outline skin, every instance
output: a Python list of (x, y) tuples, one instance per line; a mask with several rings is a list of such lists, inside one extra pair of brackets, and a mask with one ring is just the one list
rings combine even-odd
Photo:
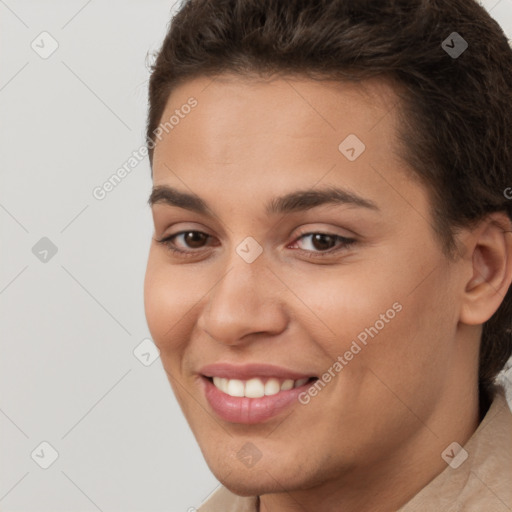
[[(158, 202), (152, 206), (155, 229), (149, 255), (145, 285), (146, 318), (172, 388), (213, 474), (230, 490), (244, 496), (260, 495), (260, 511), (395, 511), (447, 467), (440, 454), (454, 441), (464, 445), (478, 425), (478, 351), (482, 325), (497, 310), (512, 280), (512, 247), (510, 219), (498, 212), (459, 235), (460, 258), (448, 259), (432, 230), (427, 190), (411, 177), (398, 152), (395, 92), (390, 84), (376, 80), (357, 85), (288, 77), (264, 81), (223, 74), (215, 79), (202, 77), (185, 82), (172, 92), (162, 119), (167, 119), (193, 95), (199, 105), (156, 144), (153, 165), (154, 186), (166, 185), (197, 194), (209, 205), (211, 216)], [(266, 423), (252, 425), (234, 424), (216, 417), (202, 393), (198, 371), (203, 365), (216, 362), (269, 363), (320, 377), (349, 347), (359, 333), (374, 323), (397, 301), (403, 308), (307, 405), (296, 404)], [(298, 212), (267, 216), (263, 206), (269, 199), (300, 189), (316, 189), (329, 185), (345, 188), (376, 203), (379, 211), (348, 205), (324, 205)], [(192, 257), (177, 256), (156, 240), (184, 230), (197, 230), (213, 237), (188, 246), (183, 236), (173, 239), (178, 248), (191, 251)], [(356, 243), (329, 255), (325, 252), (341, 243), (313, 244), (310, 232), (352, 237)], [(365, 143), (367, 149), (352, 163), (337, 148), (350, 133)], [(257, 240), (264, 252), (252, 263), (245, 262), (235, 250), (248, 235)], [(252, 442), (263, 456), (250, 468), (238, 461), (237, 453), (245, 443)]]

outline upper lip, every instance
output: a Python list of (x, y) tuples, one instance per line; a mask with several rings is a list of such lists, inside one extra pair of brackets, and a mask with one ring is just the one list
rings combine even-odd
[(235, 365), (228, 363), (217, 363), (204, 366), (198, 372), (207, 377), (218, 377), (232, 379), (247, 380), (256, 377), (273, 377), (283, 379), (289, 379), (296, 380), (314, 377), (314, 374), (308, 374), (273, 365), (252, 363), (254, 364)]

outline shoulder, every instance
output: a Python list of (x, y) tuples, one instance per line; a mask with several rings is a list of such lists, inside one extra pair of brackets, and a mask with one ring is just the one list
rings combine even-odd
[(510, 484), (512, 480), (512, 413), (503, 388), (498, 386), (493, 389), (492, 403), (483, 419), (471, 438), (457, 454), (457, 463), (448, 466), (410, 501), (399, 510), (399, 512), (412, 512), (438, 509), (448, 512), (480, 512), (484, 510), (490, 512), (506, 512), (512, 510), (512, 488)]

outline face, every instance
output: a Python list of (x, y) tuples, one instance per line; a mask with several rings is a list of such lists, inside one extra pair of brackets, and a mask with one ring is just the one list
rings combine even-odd
[(292, 78), (257, 81), (227, 75), (190, 80), (172, 92), (161, 122), (176, 117), (155, 148), (153, 166), (154, 190), (152, 204), (155, 231), (150, 250), (145, 283), (146, 318), (169, 381), (211, 470), (220, 481), (242, 496), (313, 487), (328, 481), (379, 468), (382, 461), (405, 460), (412, 445), (427, 442), (425, 422), (434, 416), (444, 393), (454, 356), (462, 274), (443, 254), (430, 223), (429, 201), (426, 190), (411, 178), (397, 151), (395, 105), (397, 100), (390, 85), (373, 80), (357, 85)]

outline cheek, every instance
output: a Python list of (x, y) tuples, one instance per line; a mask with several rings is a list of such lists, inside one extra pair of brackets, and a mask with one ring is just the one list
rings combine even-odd
[[(388, 272), (372, 275), (371, 286), (366, 287), (365, 292), (375, 306), (373, 316), (366, 319), (373, 326), (379, 314), (396, 302), (400, 303), (402, 309), (384, 327), (375, 338), (369, 339), (368, 348), (363, 355), (365, 363), (372, 369), (395, 390), (405, 396), (423, 393), (424, 381), (441, 384), (452, 350), (458, 322), (458, 309), (453, 276), (448, 265), (435, 254), (427, 255), (423, 258), (416, 253), (415, 258), (409, 258), (389, 267)], [(374, 302), (375, 296), (380, 298)]]
[[(391, 318), (400, 315), (393, 306), (403, 295), (401, 289), (407, 287), (395, 281), (390, 287), (388, 277), (361, 262), (357, 264), (330, 268), (326, 267), (310, 270), (294, 277), (291, 289), (298, 300), (294, 299), (290, 304), (301, 317), (301, 324), (307, 318), (311, 317), (316, 325), (312, 334), (314, 339), (319, 340), (323, 339), (331, 345), (330, 353), (338, 352), (348, 344), (360, 333), (378, 321), (380, 326), (380, 315), (388, 313)], [(291, 276), (286, 280), (291, 283)]]
[(457, 306), (451, 295), (449, 269), (433, 255), (427, 261), (416, 253), (414, 257), (399, 258), (390, 251), (388, 257), (378, 258), (378, 263), (368, 261), (336, 268), (323, 268), (289, 277), (285, 280), (293, 284), (291, 288), (298, 299), (291, 303), (303, 326), (309, 317), (313, 320), (307, 324), (317, 341), (322, 343), (329, 354), (336, 357), (349, 348), (353, 340), (362, 340), (363, 347), (372, 345), (376, 349), (372, 351), (362, 350), (359, 360), (387, 356), (388, 361), (396, 357), (411, 361), (418, 360), (438, 350), (445, 342), (442, 337), (452, 336), (457, 323)]
[(152, 249), (149, 256), (144, 283), (144, 304), (147, 323), (154, 342), (163, 353), (170, 349), (177, 350), (181, 344), (184, 337), (180, 335), (187, 323), (187, 316), (193, 312), (193, 308), (199, 296), (191, 286), (194, 279), (178, 267), (170, 265), (165, 258), (158, 254)]

